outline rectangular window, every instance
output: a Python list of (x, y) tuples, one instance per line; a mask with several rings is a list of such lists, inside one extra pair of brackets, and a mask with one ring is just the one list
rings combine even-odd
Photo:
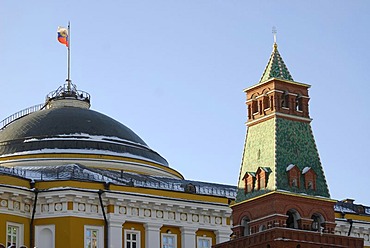
[(172, 234), (162, 234), (162, 248), (176, 248), (177, 246), (176, 235)]
[(129, 230), (125, 230), (124, 233), (125, 237), (124, 246), (126, 248), (140, 248), (140, 233), (139, 231)]
[(18, 246), (23, 245), (23, 225), (21, 224), (9, 222), (7, 224), (7, 231), (6, 242), (8, 246), (14, 245), (16, 247), (20, 247)]
[(103, 248), (103, 227), (101, 226), (85, 226), (85, 243), (84, 247), (87, 248)]
[(7, 230), (7, 244), (11, 245), (15, 245), (17, 248), (19, 245), (19, 227), (11, 225), (8, 225)]
[(212, 239), (208, 237), (198, 237), (197, 240), (197, 248), (211, 248), (212, 243)]

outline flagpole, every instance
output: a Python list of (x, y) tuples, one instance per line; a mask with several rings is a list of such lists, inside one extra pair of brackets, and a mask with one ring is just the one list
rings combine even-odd
[(68, 92), (71, 92), (71, 88), (70, 71), (70, 47), (71, 43), (70, 40), (71, 42), (70, 36), (71, 38), (70, 33), (70, 22), (68, 22), (68, 72), (67, 81), (68, 85), (67, 86)]

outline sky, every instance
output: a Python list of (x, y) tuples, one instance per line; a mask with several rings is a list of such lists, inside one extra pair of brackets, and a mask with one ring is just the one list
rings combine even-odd
[(187, 179), (237, 185), (246, 131), (247, 114), (243, 89), (258, 83), (271, 53), (273, 42), (272, 27), (276, 26), (279, 51), (295, 81), (310, 84), (310, 114), (313, 119), (311, 123), (332, 199), (340, 200), (351, 198), (357, 203), (370, 206), (369, 182), (370, 128), (369, 80), (367, 73), (370, 69), (370, 1), (319, 0), (305, 1), (184, 0), (100, 1), (91, 0), (35, 1), (0, 0), (0, 80), (2, 96), (0, 100), (0, 120), (25, 108), (44, 102), (45, 96), (63, 84), (67, 76), (67, 50), (56, 39), (57, 26), (67, 26), (71, 21), (71, 79), (78, 89), (88, 92), (92, 95), (92, 109), (108, 115), (126, 125), (139, 135), (151, 147), (167, 159), (171, 167), (177, 170)]

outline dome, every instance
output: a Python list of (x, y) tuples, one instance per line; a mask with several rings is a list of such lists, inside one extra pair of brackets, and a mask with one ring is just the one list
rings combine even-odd
[(133, 131), (121, 123), (106, 115), (90, 109), (90, 94), (76, 89), (75, 85), (64, 85), (47, 95), (45, 104), (37, 105), (21, 111), (5, 119), (0, 123), (4, 126), (0, 129), (0, 165), (10, 167), (20, 167), (58, 166), (72, 164), (78, 164), (83, 166), (103, 169), (118, 170), (124, 172), (183, 179), (182, 175), (174, 169), (170, 168), (166, 159), (152, 149)]
[(143, 140), (129, 128), (117, 121), (101, 113), (88, 109), (70, 106), (63, 106), (40, 110), (24, 116), (7, 125), (0, 133), (0, 154), (4, 155), (9, 154), (20, 154), (46, 150), (47, 149), (61, 149), (86, 150), (95, 153), (107, 154), (110, 152), (113, 154), (140, 158), (158, 163), (162, 165), (168, 166), (167, 161), (157, 153), (149, 148)]

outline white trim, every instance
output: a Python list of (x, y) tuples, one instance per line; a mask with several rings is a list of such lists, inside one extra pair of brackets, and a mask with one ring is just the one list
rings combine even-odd
[(103, 226), (97, 226), (85, 225), (84, 228), (84, 247), (87, 247), (86, 237), (86, 233), (88, 229), (90, 230), (94, 230), (98, 231), (97, 242), (99, 248), (102, 247), (104, 247), (104, 230)]
[(166, 233), (162, 233), (161, 236), (161, 246), (162, 248), (164, 244), (163, 243), (164, 236), (171, 237), (175, 238), (174, 239), (174, 248), (177, 248), (177, 236), (176, 234)]
[(18, 247), (24, 244), (24, 224), (17, 223), (11, 222), (6, 222), (6, 243), (10, 242), (9, 241), (8, 238), (8, 228), (9, 226), (16, 227), (18, 230), (16, 236), (17, 242), (16, 247)]
[(136, 248), (140, 248), (141, 246), (141, 232), (137, 230), (124, 229), (124, 234), (123, 243), (124, 241), (123, 247), (126, 248), (127, 248), (126, 237), (127, 234), (129, 233), (136, 234), (137, 236)]
[(204, 247), (199, 247), (199, 240), (208, 240), (210, 245), (208, 248), (211, 248), (212, 246), (212, 239), (211, 237), (203, 236), (197, 236), (197, 240), (196, 247), (198, 248), (202, 248)]
[(263, 120), (271, 117), (272, 116), (283, 117), (287, 117), (292, 119), (303, 120), (301, 121), (311, 122), (312, 120), (311, 118), (301, 117), (293, 115), (280, 113), (281, 112), (274, 112), (270, 114), (269, 114), (255, 120), (249, 121), (246, 124), (249, 126), (257, 122), (259, 122)]
[(35, 247), (42, 247), (43, 244), (39, 244), (40, 240), (39, 242), (40, 236), (40, 232), (46, 229), (50, 230), (52, 234), (52, 247), (49, 248), (54, 248), (55, 246), (55, 225), (38, 225), (36, 226), (35, 227)]
[(288, 215), (280, 214), (270, 214), (272, 215), (264, 216), (264, 217), (249, 221), (249, 224), (257, 222), (263, 220), (273, 217), (279, 216), (280, 217), (285, 217)]

